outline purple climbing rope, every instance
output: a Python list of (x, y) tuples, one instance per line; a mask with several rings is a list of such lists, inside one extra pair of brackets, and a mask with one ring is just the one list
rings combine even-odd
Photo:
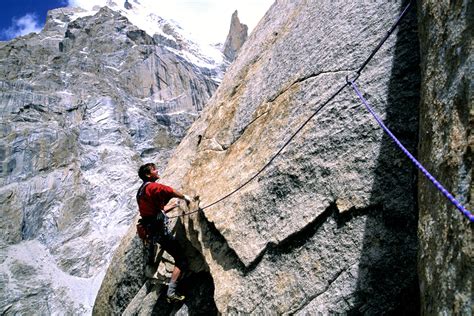
[(414, 157), (400, 142), (383, 123), (360, 93), (354, 82), (357, 80), (361, 73), (367, 65), (400, 23), (414, 1), (410, 0), (409, 2), (385, 36), (360, 67), (356, 73), (356, 76), (351, 80), (346, 76), (346, 83), (342, 86), (325, 102), (317, 108), (314, 112), (291, 136), (274, 156), (270, 159), (268, 163), (253, 176), (237, 188), (216, 201), (206, 206), (191, 212), (171, 217), (169, 218), (174, 218), (183, 216), (187, 216), (194, 213), (202, 211), (226, 199), (240, 190), (264, 171), (282, 151), (305, 126), (320, 110), (337, 96), (346, 86), (351, 85), (368, 110), (375, 118), (379, 124), (426, 177), (442, 192), (444, 196), (452, 202), (461, 213), (467, 217), (472, 223), (474, 220), (474, 216), (455, 199)]
[(374, 111), (370, 106), (367, 101), (362, 95), (353, 80), (347, 81), (352, 87), (366, 108), (372, 115), (385, 132), (387, 133), (398, 146), (409, 158), (416, 166), (436, 187), (456, 208), (472, 222), (474, 221), (474, 215), (469, 211), (451, 194), (424, 168), (421, 164), (401, 143), (387, 127), (377, 115)]

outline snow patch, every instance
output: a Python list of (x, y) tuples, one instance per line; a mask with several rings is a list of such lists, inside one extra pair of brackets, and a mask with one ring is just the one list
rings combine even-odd
[(83, 278), (72, 276), (64, 272), (58, 267), (54, 258), (49, 252), (47, 248), (37, 240), (25, 241), (7, 248), (6, 258), (0, 265), (0, 272), (9, 276), (10, 282), (16, 285), (16, 287), (24, 287), (24, 280), (17, 280), (11, 272), (12, 268), (20, 264), (28, 267), (38, 275), (43, 276), (46, 281), (51, 283), (51, 287), (55, 290), (62, 290), (66, 296), (59, 298), (63, 300), (67, 298), (71, 300), (77, 311), (81, 311), (85, 314), (91, 314), (94, 302), (102, 281), (105, 275), (105, 267), (101, 272), (90, 278)]
[[(224, 57), (221, 51), (215, 45), (211, 45), (207, 43), (201, 42), (189, 32), (185, 30), (174, 20), (166, 20), (154, 13), (155, 8), (144, 3), (142, 4), (134, 3), (131, 9), (127, 9), (113, 2), (109, 2), (106, 6), (126, 17), (131, 23), (147, 33), (150, 36), (157, 34), (174, 42), (179, 42), (184, 43), (186, 47), (182, 51), (171, 47), (166, 47), (171, 51), (180, 56), (189, 62), (199, 67), (203, 67), (212, 70), (218, 70), (224, 61)], [(79, 18), (96, 14), (100, 8), (97, 5), (93, 8), (85, 11), (76, 13), (70, 17), (72, 21)], [(214, 79), (219, 83), (223, 74), (219, 71)]]

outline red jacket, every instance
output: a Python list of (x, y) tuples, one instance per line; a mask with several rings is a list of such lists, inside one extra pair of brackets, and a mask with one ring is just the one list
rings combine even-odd
[(156, 216), (159, 211), (163, 210), (164, 206), (168, 203), (171, 198), (175, 197), (173, 188), (165, 185), (154, 182), (145, 182), (138, 191), (137, 196), (137, 200), (141, 217), (148, 216)]

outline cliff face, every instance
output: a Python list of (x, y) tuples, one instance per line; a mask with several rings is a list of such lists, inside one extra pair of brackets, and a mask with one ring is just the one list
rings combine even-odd
[[(201, 254), (191, 257), (193, 273), (209, 272), (213, 281), (213, 302), (220, 313), (295, 313), (299, 314), (330, 313), (418, 313), (418, 286), (416, 272), (417, 239), (416, 174), (410, 163), (383, 133), (362, 106), (353, 92), (346, 88), (311, 121), (259, 177), (225, 200), (201, 212), (182, 218), (177, 225), (178, 237), (187, 243), (189, 253), (196, 250)], [(328, 99), (363, 62), (400, 13), (401, 2), (388, 2), (381, 6), (375, 6), (365, 1), (347, 2), (320, 2), (311, 5), (306, 1), (277, 1), (269, 10), (242, 48), (210, 102), (176, 150), (164, 174), (162, 182), (200, 196), (200, 206), (206, 206), (233, 190), (260, 170), (317, 107)], [(415, 10), (411, 10), (395, 33), (374, 58), (358, 80), (359, 85), (386, 123), (412, 152), (416, 152), (418, 119), (419, 63)], [(111, 267), (96, 301), (95, 312), (100, 313), (120, 312), (127, 308), (123, 301), (107, 304), (107, 299), (132, 287), (141, 288), (126, 310), (132, 314), (140, 311), (139, 305), (167, 309), (159, 296), (160, 288), (144, 285), (135, 266), (141, 251), (132, 240), (136, 230), (132, 226), (120, 250), (114, 255), (113, 264), (131, 267), (122, 273)], [(196, 294), (184, 287), (188, 300), (182, 308), (191, 308), (187, 304), (196, 300)], [(166, 276), (166, 269), (158, 268), (158, 278)]]
[(155, 160), (163, 168), (171, 152), (216, 88), (211, 70), (198, 67), (186, 61), (173, 49), (158, 36), (153, 38), (129, 23), (126, 18), (106, 7), (96, 14), (73, 20), (72, 16), (84, 14), (80, 9), (61, 9), (50, 11), (44, 31), (0, 44), (0, 199), (1, 203), (0, 236), (0, 313), (87, 313), (103, 276), (103, 270), (110, 260), (111, 253), (129, 226), (136, 211), (134, 196), (136, 170), (143, 160)]
[[(467, 209), (472, 210), (473, 191), (472, 182), (472, 158), (474, 141), (472, 131), (474, 113), (472, 105), (472, 75), (473, 56), (472, 52), (473, 8), (473, 3), (469, 1), (444, 2), (434, 1), (422, 1), (419, 5), (420, 41), (422, 60), (422, 82), (420, 112), (420, 139), (419, 152), (422, 162), (427, 168)], [(418, 262), (423, 312), (428, 315), (441, 314), (472, 315), (472, 284), (474, 251), (472, 242), (473, 225), (453, 206), (440, 194), (428, 180), (419, 178), (419, 208), (420, 216), (418, 228), (420, 245)]]

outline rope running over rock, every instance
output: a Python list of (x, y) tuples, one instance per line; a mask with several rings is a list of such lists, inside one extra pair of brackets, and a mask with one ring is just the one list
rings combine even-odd
[[(331, 95), (331, 97), (318, 107), (316, 109), (309, 117), (290, 137), (283, 145), (261, 169), (257, 173), (234, 190), (217, 200), (203, 207), (201, 207), (194, 211), (174, 216), (170, 216), (169, 218), (174, 218), (187, 216), (204, 210), (219, 203), (228, 198), (240, 190), (249, 183), (260, 175), (280, 154), (294, 138), (309, 122), (317, 114), (332, 100), (340, 93), (344, 90), (345, 87), (349, 85), (349, 79), (346, 78), (346, 81), (336, 92)], [(399, 24), (411, 6), (413, 0), (410, 0), (404, 9), (390, 29), (369, 56), (359, 68), (353, 81), (357, 80), (360, 74), (365, 67), (380, 49)]]
[(354, 82), (349, 80), (349, 83), (352, 87), (368, 111), (370, 112), (377, 122), (382, 128), (405, 154), (416, 166), (423, 174), (427, 178), (431, 181), (442, 194), (464, 215), (472, 222), (474, 221), (474, 215), (469, 212), (461, 203), (438, 182), (410, 152), (406, 149), (392, 132), (388, 128), (379, 117), (368, 103), (366, 99), (364, 98)]
[(347, 86), (351, 86), (356, 92), (363, 103), (369, 111), (375, 118), (379, 124), (391, 137), (401, 149), (433, 184), (466, 216), (468, 217), (471, 222), (474, 221), (474, 216), (455, 199), (408, 151), (388, 129), (369, 106), (367, 102), (362, 96), (356, 87), (355, 83), (366, 66), (380, 49), (394, 31), (410, 8), (412, 4), (413, 0), (410, 0), (395, 22), (384, 37), (356, 72), (356, 76), (352, 79), (346, 78), (346, 83), (339, 88), (331, 97), (318, 107), (316, 109), (308, 118), (290, 137), (283, 145), (261, 169), (257, 173), (231, 192), (211, 203), (194, 211), (175, 216), (169, 216), (172, 218), (187, 216), (197, 212), (202, 211), (221, 202), (239, 191), (245, 186), (260, 175), (280, 154), (294, 138), (309, 122), (317, 114)]

